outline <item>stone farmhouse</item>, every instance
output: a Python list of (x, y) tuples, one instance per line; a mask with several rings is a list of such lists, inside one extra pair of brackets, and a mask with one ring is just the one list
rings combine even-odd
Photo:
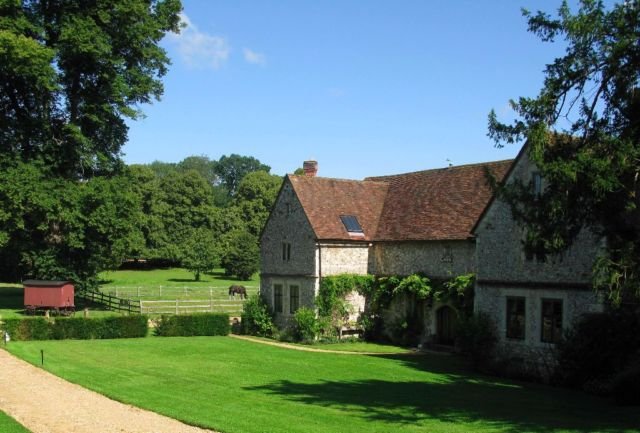
[[(318, 177), (316, 161), (304, 162), (305, 175), (287, 175), (261, 237), (261, 296), (275, 313), (277, 325), (285, 326), (300, 306), (313, 306), (322, 277), (339, 274), (406, 275), (421, 272), (433, 279), (445, 280), (457, 275), (473, 272), (477, 276), (474, 310), (490, 313), (498, 325), (503, 345), (517, 351), (534, 350), (554, 342), (573, 319), (585, 312), (598, 310), (601, 305), (588, 287), (589, 273), (597, 245), (595, 236), (585, 233), (573, 249), (562, 256), (543, 262), (525, 256), (522, 246), (522, 231), (512, 219), (509, 206), (494, 198), (488, 179), (488, 172), (498, 181), (531, 180), (534, 187), (543, 188), (542, 181), (522, 150), (516, 159), (450, 167), (389, 176), (367, 178), (361, 181)], [(457, 311), (453, 305), (435, 302), (420, 312), (423, 341), (452, 345)], [(356, 315), (364, 309), (364, 300), (354, 293), (350, 297)], [(395, 305), (384, 321), (394, 321), (394, 311), (410, 309), (413, 305)]]

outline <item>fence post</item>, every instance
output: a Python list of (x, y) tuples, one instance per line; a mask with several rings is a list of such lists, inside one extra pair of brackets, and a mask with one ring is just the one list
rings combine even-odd
[(143, 303), (141, 299), (139, 301), (139, 313), (142, 314), (143, 314)]
[(162, 287), (160, 284), (159, 289), (159, 297), (162, 297)]
[(178, 299), (176, 299), (175, 310), (175, 314), (178, 315), (179, 315), (179, 303)]
[(213, 310), (213, 300), (210, 296), (210, 311), (212, 314)]

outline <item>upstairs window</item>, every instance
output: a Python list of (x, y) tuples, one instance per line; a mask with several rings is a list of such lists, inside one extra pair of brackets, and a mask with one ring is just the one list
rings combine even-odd
[(341, 215), (340, 218), (346, 229), (349, 234), (363, 234), (363, 230), (356, 216), (350, 215)]
[(291, 253), (291, 244), (283, 241), (282, 246), (282, 260), (286, 262), (290, 261)]

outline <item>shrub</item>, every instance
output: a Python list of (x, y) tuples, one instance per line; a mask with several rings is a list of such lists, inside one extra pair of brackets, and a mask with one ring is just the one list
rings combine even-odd
[(46, 340), (51, 339), (52, 334), (51, 333), (50, 323), (44, 318), (33, 318), (31, 319), (4, 319), (3, 329), (8, 332), (12, 340), (20, 341), (37, 340)]
[(491, 363), (495, 356), (495, 352), (498, 339), (497, 327), (491, 317), (487, 313), (480, 312), (472, 316), (460, 318), (457, 328), (457, 344), (461, 352), (469, 356), (473, 368), (477, 370), (482, 370), (487, 368)]
[(624, 405), (640, 405), (640, 363), (636, 361), (635, 365), (631, 365), (625, 370), (614, 377), (612, 387), (612, 394), (617, 404)]
[(103, 319), (100, 327), (101, 335), (99, 338), (105, 339), (110, 338), (114, 339), (121, 338), (141, 338), (146, 336), (148, 332), (148, 318), (144, 315), (133, 315), (129, 316), (121, 316), (107, 317)]
[(253, 274), (259, 270), (260, 266), (260, 252), (256, 238), (249, 233), (242, 231), (234, 231), (229, 236), (229, 241), (230, 245), (228, 250), (223, 259), (222, 264), (228, 275), (236, 276), (242, 280), (249, 280)]
[(558, 354), (558, 361), (554, 376), (556, 382), (566, 385), (579, 388), (602, 395), (609, 395), (615, 387), (614, 376), (619, 372), (625, 371), (638, 361), (638, 355), (640, 351), (640, 316), (634, 311), (615, 310), (604, 313), (586, 316), (572, 327), (557, 346)]
[(100, 339), (133, 338), (145, 337), (148, 331), (147, 322), (147, 316), (141, 315), (133, 316), (117, 316), (93, 319), (75, 318), (59, 318), (52, 322), (43, 318), (27, 319), (6, 319), (4, 327), (11, 337), (17, 341), (59, 339)]
[(262, 337), (268, 337), (272, 336), (275, 328), (272, 316), (267, 305), (262, 300), (258, 295), (253, 295), (243, 304), (243, 312), (241, 316), (242, 334), (261, 336)]
[(225, 313), (206, 313), (204, 314), (182, 315), (164, 315), (158, 320), (155, 330), (155, 335), (167, 337), (178, 336), (225, 336), (229, 334), (230, 330), (229, 315)]
[(294, 319), (294, 334), (297, 341), (301, 341), (307, 343), (313, 342), (316, 338), (319, 332), (319, 324), (314, 310), (307, 307), (301, 307), (295, 312)]

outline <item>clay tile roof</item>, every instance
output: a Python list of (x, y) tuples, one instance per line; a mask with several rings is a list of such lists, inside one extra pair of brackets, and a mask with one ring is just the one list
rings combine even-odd
[[(309, 221), (318, 239), (329, 240), (342, 240), (369, 241), (374, 239), (385, 198), (388, 184), (383, 182), (347, 180), (329, 178), (288, 175), (288, 178), (291, 182), (294, 190), (303, 207)], [(349, 234), (340, 218), (341, 215), (354, 215), (362, 227), (364, 236), (354, 236)]]
[(513, 161), (501, 161), (450, 167), (390, 176), (366, 178), (365, 182), (385, 182), (389, 185), (375, 239), (379, 241), (440, 240), (466, 239), (471, 236), (471, 230), (491, 198), (492, 192), (487, 180), (487, 169), (501, 182)]

